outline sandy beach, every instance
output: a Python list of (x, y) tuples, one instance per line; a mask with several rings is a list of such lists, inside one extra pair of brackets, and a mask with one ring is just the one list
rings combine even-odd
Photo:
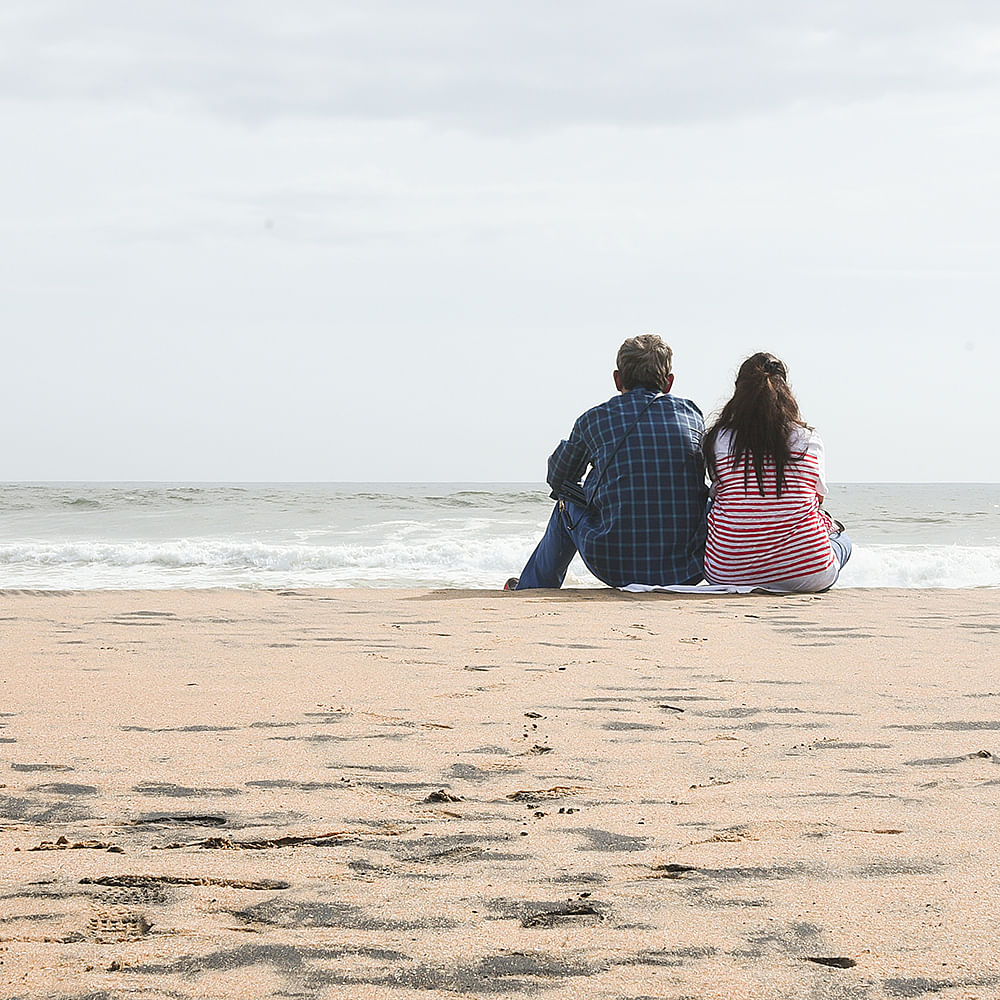
[(838, 591), (816, 596), (685, 597), (592, 591), (501, 593), (481, 591), (217, 591), (5, 593), (0, 597), (0, 996), (73, 998), (442, 997), (661, 998), (992, 998), (1000, 996), (1000, 864), (996, 844), (1000, 773), (1000, 608), (996, 591)]

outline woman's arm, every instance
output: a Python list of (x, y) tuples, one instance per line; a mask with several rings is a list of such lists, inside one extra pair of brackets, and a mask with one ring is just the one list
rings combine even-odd
[(818, 477), (816, 490), (821, 502), (825, 499), (829, 492), (826, 478), (825, 449), (822, 440), (817, 432), (812, 430), (807, 450), (809, 454), (815, 456), (817, 463)]

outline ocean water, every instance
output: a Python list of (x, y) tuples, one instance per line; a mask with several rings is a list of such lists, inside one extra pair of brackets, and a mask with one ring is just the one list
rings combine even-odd
[[(542, 484), (72, 484), (0, 484), (0, 589), (77, 589), (351, 587), (501, 588), (507, 576), (516, 575), (539, 538), (552, 505)], [(1000, 484), (846, 484), (832, 487), (826, 507), (847, 526), (855, 551), (838, 585), (850, 587), (956, 588), (1000, 586)], [(566, 582), (570, 586), (600, 586), (577, 559)]]

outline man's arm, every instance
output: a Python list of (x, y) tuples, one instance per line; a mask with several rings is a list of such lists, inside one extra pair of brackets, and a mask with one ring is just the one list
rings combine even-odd
[(586, 472), (591, 460), (579, 430), (579, 421), (577, 421), (568, 439), (562, 440), (548, 460), (547, 481), (553, 492), (553, 496), (558, 496), (560, 490), (565, 484), (578, 485)]

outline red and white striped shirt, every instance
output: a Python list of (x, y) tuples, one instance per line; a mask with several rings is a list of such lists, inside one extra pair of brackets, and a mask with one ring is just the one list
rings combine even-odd
[[(826, 493), (824, 449), (819, 434), (803, 427), (794, 432), (781, 497), (777, 497), (775, 465), (771, 459), (765, 462), (762, 496), (751, 464), (745, 487), (743, 463), (735, 470), (729, 450), (733, 436), (729, 430), (720, 431), (715, 440), (715, 476), (712, 488), (713, 503), (708, 519), (708, 533), (705, 556), (705, 576), (711, 583), (737, 585), (788, 584), (787, 589), (794, 590), (807, 578), (811, 587), (833, 584), (838, 568), (829, 537), (833, 522), (819, 507)], [(823, 575), (831, 576), (826, 584)]]

